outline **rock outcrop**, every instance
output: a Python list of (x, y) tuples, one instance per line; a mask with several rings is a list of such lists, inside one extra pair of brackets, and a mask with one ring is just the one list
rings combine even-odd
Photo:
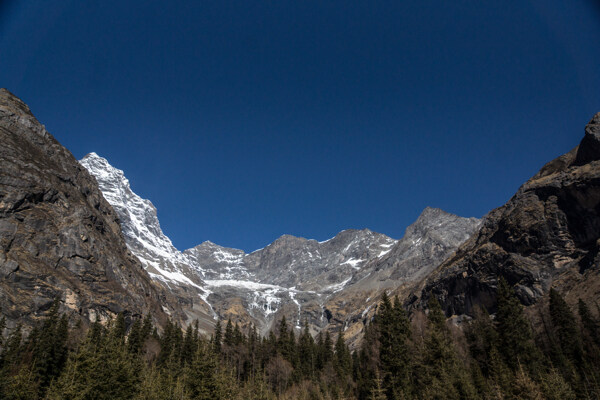
[(53, 301), (58, 298), (62, 309), (74, 318), (80, 318), (84, 321), (104, 320), (121, 312), (128, 317), (152, 313), (159, 325), (167, 319), (163, 307), (176, 318), (181, 315), (180, 310), (169, 302), (170, 295), (157, 289), (139, 262), (127, 249), (116, 214), (99, 189), (95, 179), (77, 161), (72, 154), (57, 142), (35, 118), (25, 104), (5, 89), (0, 89), (0, 192), (0, 298), (1, 314), (7, 317), (9, 326), (19, 323), (30, 326), (49, 309)]
[(567, 296), (577, 296), (595, 303), (600, 296), (600, 112), (586, 127), (585, 136), (578, 147), (545, 165), (539, 172), (523, 185), (507, 204), (490, 212), (485, 219), (481, 229), (451, 257), (421, 283), (408, 303), (413, 306), (425, 306), (430, 295), (437, 296), (448, 315), (471, 314), (475, 306), (483, 306), (493, 313), (496, 306), (496, 290), (498, 277), (502, 276), (514, 287), (523, 304), (532, 306), (552, 287), (557, 287)]

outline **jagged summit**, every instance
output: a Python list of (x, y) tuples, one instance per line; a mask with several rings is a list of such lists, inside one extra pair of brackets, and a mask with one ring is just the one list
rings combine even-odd
[(162, 232), (155, 207), (150, 200), (144, 199), (134, 193), (131, 189), (129, 180), (125, 176), (123, 171), (114, 167), (104, 158), (92, 152), (85, 156), (80, 162), (96, 179), (103, 194), (107, 201), (112, 205), (120, 219), (124, 234), (128, 240), (128, 244), (132, 250), (138, 257), (153, 261), (157, 258), (167, 258), (177, 261), (184, 262), (179, 252), (173, 245), (170, 239)]
[(423, 209), (423, 210), (417, 219), (417, 221), (420, 219), (432, 219), (437, 217), (441, 215), (447, 216), (448, 215), (454, 215), (444, 210), (434, 207), (428, 206)]
[(473, 232), (473, 228), (479, 227), (481, 221), (475, 217), (467, 218), (461, 217), (438, 208), (426, 207), (422, 212), (414, 223), (407, 227), (403, 241), (410, 237), (413, 240), (422, 240), (427, 236), (443, 235), (448, 239), (452, 236), (452, 241), (459, 242), (465, 241)]
[(579, 146), (574, 164), (580, 166), (600, 159), (600, 112), (594, 115), (594, 116), (586, 126), (585, 131), (585, 135)]

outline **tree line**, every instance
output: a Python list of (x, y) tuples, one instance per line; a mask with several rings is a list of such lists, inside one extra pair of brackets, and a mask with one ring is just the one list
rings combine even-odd
[(447, 321), (440, 305), (432, 295), (427, 312), (415, 311), (409, 316), (400, 302), (384, 293), (375, 316), (366, 326), (362, 346), (351, 352), (344, 340), (343, 330), (332, 337), (328, 330), (312, 336), (306, 323), (298, 333), (283, 318), (268, 335), (261, 337), (253, 326), (246, 332), (229, 320), (223, 326), (219, 320), (211, 338), (200, 335), (197, 321), (185, 329), (169, 321), (160, 334), (149, 316), (136, 320), (128, 327), (122, 314), (106, 324), (93, 323), (86, 330), (79, 323), (71, 327), (66, 316), (59, 313), (59, 301), (55, 302), (43, 323), (24, 336), (22, 328), (5, 329), (5, 319), (0, 320), (0, 399), (67, 399), (103, 399), (193, 400), (200, 399), (348, 399), (371, 400), (398, 399), (553, 399), (600, 398), (600, 327), (597, 316), (586, 303), (580, 300), (576, 311), (572, 310), (556, 290), (550, 290), (547, 308), (540, 317), (543, 327), (534, 331), (512, 287), (504, 279), (499, 279), (496, 314), (492, 317), (482, 308), (473, 319), (458, 326)]

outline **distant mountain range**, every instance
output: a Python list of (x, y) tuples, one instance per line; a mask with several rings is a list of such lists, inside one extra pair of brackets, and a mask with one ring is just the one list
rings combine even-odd
[(250, 254), (206, 241), (181, 253), (161, 230), (155, 206), (135, 194), (123, 172), (93, 152), (78, 161), (45, 130), (22, 101), (2, 88), (0, 98), (0, 307), (10, 326), (31, 326), (46, 313), (54, 299), (59, 298), (62, 311), (86, 323), (123, 313), (128, 321), (150, 312), (160, 327), (168, 317), (184, 326), (197, 319), (203, 332), (211, 332), (217, 319), (231, 319), (246, 328), (254, 324), (264, 335), (283, 316), (298, 329), (306, 322), (312, 332), (344, 330), (351, 346), (357, 344), (384, 291), (398, 296), (408, 309), (426, 308), (431, 295), (439, 299), (448, 317), (468, 318), (479, 305), (494, 313), (498, 277), (503, 276), (516, 290), (523, 304), (535, 307), (553, 286), (563, 292), (570, 303), (581, 297), (594, 303), (600, 294), (600, 113), (587, 125), (584, 139), (578, 147), (544, 166), (540, 172), (522, 186), (511, 200), (482, 219), (465, 218), (427, 207), (399, 241), (367, 229), (343, 231), (324, 242), (286, 235)]
[(198, 307), (198, 303), (205, 302), (218, 318), (231, 318), (245, 326), (253, 323), (265, 334), (283, 314), (298, 328), (306, 321), (316, 331), (326, 327), (335, 321), (335, 325), (348, 323), (346, 313), (334, 313), (328, 308), (331, 298), (342, 299), (346, 292), (362, 291), (372, 294), (421, 277), (436, 266), (470, 236), (481, 223), (476, 218), (465, 219), (428, 207), (408, 230), (405, 237), (399, 241), (369, 230), (346, 230), (323, 242), (285, 235), (263, 248), (248, 254), (241, 250), (223, 247), (207, 241), (191, 249), (179, 252), (161, 230), (155, 208), (149, 200), (142, 199), (133, 192), (123, 172), (111, 166), (107, 160), (91, 152), (79, 162), (95, 177), (102, 192), (117, 213), (128, 247), (141, 261), (150, 275), (167, 289), (185, 299), (181, 301), (190, 316), (201, 317), (207, 322), (206, 315), (194, 315), (192, 310), (187, 310), (191, 304), (206, 314), (207, 307)]

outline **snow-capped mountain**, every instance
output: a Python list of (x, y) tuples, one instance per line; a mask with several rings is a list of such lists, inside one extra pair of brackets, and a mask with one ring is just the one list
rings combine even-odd
[(80, 162), (97, 181), (104, 197), (111, 205), (119, 218), (126, 244), (132, 253), (139, 259), (146, 270), (152, 278), (175, 295), (190, 320), (199, 319), (204, 330), (210, 330), (213, 324), (214, 312), (206, 300), (209, 293), (204, 287), (202, 280), (202, 270), (193, 268), (186, 256), (174, 247), (170, 239), (162, 232), (155, 207), (149, 200), (143, 199), (132, 191), (129, 182), (122, 170), (113, 167), (106, 159), (99, 156), (95, 153), (89, 153)]
[[(328, 240), (320, 242), (310, 239), (284, 235), (262, 249), (249, 253), (236, 249), (228, 248), (206, 241), (191, 249), (180, 252), (161, 230), (156, 210), (152, 203), (135, 194), (123, 172), (110, 165), (107, 160), (92, 152), (79, 161), (96, 178), (105, 198), (113, 207), (119, 217), (128, 247), (155, 280), (176, 294), (191, 319), (201, 318), (207, 327), (218, 318), (232, 318), (244, 325), (255, 324), (264, 334), (280, 316), (284, 315), (298, 327), (306, 320), (315, 331), (340, 322), (347, 326), (349, 317), (356, 319), (356, 310), (342, 310), (338, 305), (358, 302), (357, 310), (362, 310), (362, 304), (376, 298), (386, 287), (419, 277), (436, 266), (474, 232), (479, 225), (479, 220), (462, 218), (434, 209), (426, 209), (417, 222), (409, 227), (404, 238), (399, 241), (367, 229), (357, 230), (353, 229), (345, 230)], [(371, 294), (367, 300), (365, 293)]]
[(105, 198), (113, 207), (120, 219), (122, 230), (129, 248), (142, 262), (151, 276), (168, 284), (175, 284), (197, 285), (201, 284), (202, 271), (198, 270), (191, 278), (184, 275), (183, 270), (189, 267), (189, 261), (186, 256), (175, 248), (170, 240), (162, 231), (157, 215), (156, 209), (150, 200), (143, 199), (132, 191), (128, 180), (124, 175), (123, 171), (111, 166), (106, 159), (99, 156), (95, 153), (89, 153), (80, 162), (96, 179)]

